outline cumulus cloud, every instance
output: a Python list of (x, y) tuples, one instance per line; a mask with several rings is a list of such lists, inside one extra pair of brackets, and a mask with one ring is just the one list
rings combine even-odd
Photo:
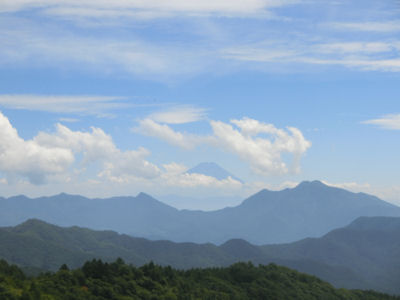
[(49, 177), (60, 178), (64, 180), (70, 180), (67, 175), (76, 160), (76, 155), (83, 154), (83, 164), (99, 163), (103, 166), (99, 176), (114, 180), (123, 181), (130, 177), (147, 178), (159, 177), (160, 171), (158, 167), (145, 159), (150, 155), (149, 151), (143, 148), (136, 150), (122, 151), (115, 146), (111, 137), (99, 128), (92, 128), (90, 132), (73, 131), (63, 125), (58, 124), (54, 133), (41, 132), (31, 140), (26, 141), (18, 136), (17, 130), (13, 128), (7, 117), (0, 113), (0, 171), (9, 176), (18, 176), (27, 177), (32, 184), (44, 184)]
[[(231, 120), (231, 124), (224, 123), (219, 121), (213, 121), (210, 123), (216, 140), (216, 145), (236, 155), (244, 161), (248, 162), (253, 170), (257, 173), (264, 175), (279, 174), (285, 174), (289, 172), (287, 164), (282, 158), (282, 153), (289, 153), (293, 155), (293, 160), (291, 170), (296, 173), (300, 171), (300, 158), (307, 150), (311, 146), (311, 142), (306, 140), (299, 129), (292, 127), (288, 127), (287, 130), (276, 128), (274, 125), (260, 122), (256, 120), (248, 118), (244, 118), (240, 120)], [(236, 128), (231, 125), (236, 125)], [(260, 134), (266, 134), (265, 136)]]
[(179, 132), (174, 130), (166, 124), (162, 124), (158, 123), (151, 119), (147, 118), (139, 121), (139, 126), (132, 129), (133, 131), (149, 136), (155, 137), (165, 141), (170, 144), (176, 146), (189, 150), (195, 147), (208, 139), (208, 137), (203, 137), (196, 135), (184, 132)]
[(146, 157), (150, 155), (149, 151), (143, 148), (139, 148), (138, 150), (122, 151), (115, 146), (111, 136), (105, 133), (102, 129), (98, 128), (92, 127), (90, 132), (73, 131), (63, 125), (58, 124), (56, 132), (51, 134), (41, 132), (33, 139), (42, 145), (53, 147), (57, 147), (69, 149), (75, 153), (83, 153), (83, 163), (102, 162), (104, 170), (99, 174), (102, 177), (106, 177), (116, 181), (127, 181), (132, 176), (142, 178), (153, 178), (158, 176), (160, 172), (157, 166), (147, 161)]
[(75, 160), (73, 153), (70, 149), (55, 146), (51, 147), (41, 144), (34, 140), (30, 140), (26, 141), (19, 137), (17, 130), (11, 124), (8, 119), (0, 111), (0, 170), (9, 176), (16, 176), (18, 175), (26, 177), (34, 184), (43, 184), (48, 176), (64, 173)]
[[(30, 185), (23, 180), (28, 179), (31, 185), (46, 184), (50, 178), (53, 183), (75, 184), (78, 177), (87, 179), (90, 184), (109, 183), (125, 186), (131, 185), (151, 188), (155, 186), (168, 190), (170, 188), (194, 188), (199, 187), (215, 189), (232, 189), (241, 187), (241, 183), (231, 178), (220, 180), (213, 177), (197, 174), (188, 174), (184, 172), (188, 169), (185, 165), (172, 162), (159, 167), (148, 160), (150, 153), (147, 149), (140, 147), (136, 150), (121, 151), (114, 143), (112, 137), (99, 128), (93, 127), (88, 131), (74, 131), (61, 124), (57, 124), (54, 132), (39, 132), (32, 140), (25, 140), (19, 137), (17, 130), (12, 126), (7, 117), (0, 113), (0, 172), (4, 174), (6, 178), (1, 178), (1, 183), (7, 185), (13, 181), (18, 182), (26, 187)], [(97, 166), (94, 170), (99, 170), (96, 177), (86, 173), (87, 169), (93, 165)]]
[(98, 160), (102, 160), (107, 158), (118, 152), (118, 150), (114, 144), (111, 137), (105, 133), (102, 129), (93, 127), (91, 128), (91, 132), (73, 131), (61, 124), (56, 124), (56, 133), (49, 133), (41, 132), (33, 139), (38, 143), (47, 147), (55, 147), (69, 149), (75, 153), (83, 153), (85, 162), (92, 162)]
[[(225, 123), (220, 121), (210, 121), (210, 125), (212, 129), (213, 135), (203, 136), (180, 132), (176, 131), (166, 124), (160, 124), (150, 119), (141, 120), (138, 127), (134, 128), (134, 131), (161, 139), (173, 145), (186, 149), (191, 149), (200, 144), (205, 144), (230, 152), (249, 164), (252, 170), (257, 173), (262, 175), (285, 174), (289, 172), (298, 173), (300, 170), (300, 161), (301, 157), (307, 150), (311, 146), (311, 142), (307, 141), (299, 129), (292, 127), (285, 129), (278, 129), (274, 125), (265, 123), (249, 118), (244, 118), (240, 120), (233, 120), (229, 123)], [(284, 153), (291, 154), (293, 158), (289, 167), (282, 157)]]
[(383, 129), (398, 130), (400, 130), (400, 114), (389, 114), (377, 119), (373, 119), (361, 122), (364, 124), (368, 124), (375, 125)]

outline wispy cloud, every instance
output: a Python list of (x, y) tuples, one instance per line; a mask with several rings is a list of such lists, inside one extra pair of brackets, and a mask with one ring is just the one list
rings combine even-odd
[(398, 49), (400, 45), (381, 42), (339, 42), (337, 43), (333, 43), (321, 44), (317, 45), (317, 51), (321, 53), (377, 53), (388, 52)]
[[(164, 82), (176, 81), (203, 73), (220, 73), (243, 68), (260, 70), (266, 72), (283, 71), (296, 72), (312, 68), (337, 66), (364, 71), (400, 72), (400, 39), (395, 35), (400, 28), (400, 22), (394, 21), (370, 22), (356, 22), (360, 16), (355, 17), (355, 22), (327, 22), (318, 17), (312, 30), (304, 16), (305, 6), (294, 19), (284, 15), (285, 10), (280, 10), (281, 18), (270, 19), (272, 9), (300, 3), (312, 5), (315, 1), (279, 0), (218, 0), (214, 1), (182, 0), (136, 0), (124, 1), (66, 0), (55, 2), (51, 0), (3, 0), (0, 10), (7, 12), (0, 21), (0, 34), (2, 41), (0, 48), (0, 66), (47, 67), (66, 70), (77, 70), (132, 76)], [(95, 26), (81, 30), (78, 24), (103, 24), (102, 30)], [(355, 37), (342, 33), (345, 31), (363, 31)], [(155, 22), (143, 22), (136, 19), (164, 18)], [(25, 17), (17, 12), (29, 11), (34, 17)], [(60, 18), (69, 18), (72, 22), (60, 22)], [(220, 17), (234, 17), (233, 22)], [(246, 18), (254, 18), (251, 23)], [(191, 18), (197, 16), (207, 18)], [(173, 23), (169, 17), (174, 17)]]
[(62, 122), (73, 123), (78, 122), (81, 120), (74, 118), (69, 118), (63, 117), (58, 119), (60, 120), (58, 121)]
[(383, 129), (396, 130), (400, 130), (400, 114), (389, 114), (377, 119), (373, 119), (361, 122), (364, 124), (368, 124), (375, 125)]
[(81, 70), (95, 72), (101, 72), (102, 74), (121, 73), (143, 77), (150, 77), (154, 80), (167, 81), (178, 75), (185, 75), (198, 74), (216, 60), (209, 48), (205, 47), (196, 47), (196, 45), (185, 45), (155, 41), (146, 41), (136, 36), (131, 36), (124, 39), (104, 35), (87, 36), (57, 27), (50, 29), (39, 26), (35, 23), (29, 22), (22, 25), (17, 24), (20, 19), (12, 19), (7, 21), (0, 21), (0, 36), (2, 36), (2, 43), (0, 47), (0, 65), (13, 66), (27, 66), (40, 68), (49, 66), (64, 70)]
[(0, 95), (0, 106), (13, 109), (19, 109), (50, 112), (57, 113), (85, 114), (96, 115), (107, 115), (114, 109), (121, 108), (128, 105), (123, 97), (91, 96), (81, 95), (83, 96), (37, 95)]
[(168, 110), (156, 112), (148, 116), (148, 118), (160, 123), (173, 124), (181, 124), (194, 122), (202, 120), (206, 117), (207, 110), (203, 108), (196, 107), (190, 106), (178, 106), (172, 108)]
[(327, 26), (335, 29), (344, 30), (372, 32), (380, 33), (389, 32), (395, 32), (400, 31), (400, 22), (396, 21), (388, 21), (386, 22), (337, 22), (325, 24)]
[(277, 41), (277, 46), (272, 43), (267, 44), (263, 43), (251, 45), (247, 45), (230, 48), (223, 50), (222, 55), (225, 59), (241, 61), (266, 63), (264, 64), (269, 65), (275, 64), (290, 66), (296, 64), (311, 65), (321, 65), (330, 66), (335, 65), (365, 71), (400, 72), (400, 41), (361, 42), (343, 42), (321, 43), (312, 42), (308, 43), (300, 42), (294, 42), (282, 46), (282, 42)]
[(34, 8), (41, 8), (47, 11), (47, 13), (62, 16), (78, 15), (90, 17), (112, 17), (141, 15), (150, 18), (181, 15), (192, 16), (208, 16), (212, 15), (221, 16), (243, 16), (262, 15), (267, 9), (275, 7), (283, 6), (299, 2), (295, 0), (207, 0), (200, 1), (194, 0), (149, 0), (145, 1), (139, 0), (132, 0), (128, 1), (122, 0), (109, 1), (83, 0), (79, 1), (73, 0), (64, 0), (55, 2), (51, 0), (3, 0), (0, 10), (4, 12), (19, 11)]

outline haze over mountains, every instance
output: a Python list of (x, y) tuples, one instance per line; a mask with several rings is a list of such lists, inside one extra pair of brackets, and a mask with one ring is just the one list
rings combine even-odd
[(213, 162), (203, 162), (192, 168), (186, 171), (186, 173), (191, 174), (195, 173), (213, 177), (219, 180), (223, 180), (229, 178), (229, 177), (242, 183), (244, 183), (244, 181), (240, 179), (223, 168), (217, 164)]
[(308, 237), (318, 237), (332, 230), (346, 225), (361, 216), (400, 216), (400, 208), (381, 200), (377, 197), (361, 193), (354, 193), (325, 185), (318, 181), (300, 183), (296, 188), (279, 191), (263, 190), (245, 200), (239, 206), (208, 212), (200, 211), (178, 210), (142, 193), (135, 197), (117, 197), (106, 199), (90, 199), (80, 196), (62, 194), (51, 197), (32, 199), (22, 196), (0, 199), (0, 226), (14, 226), (30, 218), (36, 218), (62, 226), (80, 226), (95, 229), (104, 229), (155, 240), (169, 240), (177, 242), (188, 242), (221, 244), (231, 239), (239, 238), (255, 244), (266, 244), (291, 242)]
[(62, 228), (37, 220), (30, 220), (15, 227), (0, 228), (0, 257), (21, 266), (49, 270), (56, 270), (64, 263), (73, 268), (80, 267), (87, 259), (100, 258), (107, 261), (112, 261), (119, 257), (130, 263), (140, 265), (153, 261), (158, 264), (182, 268), (221, 266), (226, 266), (239, 261), (251, 261), (257, 264), (267, 264), (272, 262), (315, 275), (333, 284), (337, 287), (370, 289), (400, 294), (400, 259), (399, 255), (400, 243), (400, 218), (380, 217), (362, 217), (343, 228), (337, 229), (320, 238), (310, 238), (289, 244), (256, 246), (239, 239), (231, 240), (220, 246), (210, 244), (176, 243), (168, 241), (154, 241), (122, 235), (109, 231), (95, 231), (78, 227)]
[[(201, 210), (206, 211), (216, 210), (228, 207), (239, 205), (243, 199), (236, 195), (206, 195), (208, 196), (200, 195), (195, 195), (187, 196), (176, 194), (169, 194), (167, 195), (162, 195), (158, 196), (158, 199), (167, 204), (179, 209)], [(226, 180), (230, 178), (244, 184), (244, 181), (226, 170), (214, 162), (203, 162), (190, 169), (185, 172), (187, 174), (199, 174), (212, 177), (218, 180)]]

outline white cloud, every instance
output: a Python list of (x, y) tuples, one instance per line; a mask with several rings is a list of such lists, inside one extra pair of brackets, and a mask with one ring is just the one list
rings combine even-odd
[(71, 180), (71, 169), (76, 161), (76, 154), (83, 154), (83, 165), (101, 163), (101, 171), (99, 176), (115, 180), (125, 180), (125, 178), (134, 177), (147, 179), (156, 177), (160, 175), (159, 168), (145, 159), (150, 154), (144, 147), (137, 150), (122, 151), (115, 146), (111, 137), (98, 128), (92, 128), (92, 132), (73, 131), (58, 123), (55, 133), (49, 133), (41, 132), (31, 140), (23, 140), (4, 115), (0, 113), (0, 171), (6, 174), (8, 178), (27, 177), (32, 184), (43, 184), (49, 179), (60, 180), (65, 182)]
[(202, 120), (206, 117), (206, 109), (189, 106), (180, 106), (166, 111), (162, 111), (151, 114), (148, 118), (154, 121), (159, 123), (172, 124), (181, 124), (194, 122)]
[(361, 123), (366, 124), (368, 124), (375, 125), (381, 128), (385, 129), (396, 130), (400, 130), (400, 114), (390, 114), (377, 119), (368, 120)]
[(49, 133), (41, 132), (33, 139), (38, 143), (45, 146), (63, 148), (69, 149), (75, 153), (83, 153), (85, 162), (86, 163), (104, 159), (112, 155), (118, 151), (112, 140), (111, 136), (107, 135), (102, 129), (92, 127), (91, 132), (73, 131), (61, 124), (56, 124), (56, 133)]
[(66, 172), (75, 159), (72, 150), (58, 147), (48, 147), (41, 144), (34, 140), (30, 140), (26, 141), (19, 137), (17, 130), (13, 128), (7, 117), (0, 113), (0, 171), (5, 173), (8, 177), (19, 176), (23, 176), (28, 178), (32, 183), (39, 184), (44, 183), (48, 176), (59, 174)]
[(195, 147), (208, 139), (208, 137), (200, 137), (200, 136), (184, 132), (179, 132), (175, 131), (169, 126), (165, 124), (160, 124), (152, 120), (147, 118), (139, 121), (139, 126), (133, 129), (133, 131), (149, 136), (155, 137), (165, 141), (170, 144), (176, 146), (189, 150), (195, 148)]
[(400, 58), (386, 59), (379, 59), (360, 57), (346, 57), (341, 59), (330, 59), (308, 58), (304, 58), (303, 62), (311, 64), (322, 65), (337, 65), (360, 70), (365, 71), (372, 71), (395, 72), (400, 72)]
[(242, 187), (242, 183), (236, 180), (229, 177), (225, 179), (219, 180), (211, 176), (200, 174), (193, 173), (191, 174), (186, 173), (180, 174), (175, 174), (171, 176), (167, 173), (162, 175), (162, 184), (170, 187), (191, 188), (201, 187), (212, 188), (235, 189), (239, 189)]
[(80, 121), (79, 119), (73, 118), (69, 118), (63, 117), (59, 119), (60, 122), (75, 123)]
[(122, 108), (127, 103), (123, 103), (124, 98), (118, 97), (90, 96), (81, 96), (39, 95), (0, 95), (0, 105), (7, 108), (31, 110), (52, 112), (59, 113), (73, 113), (94, 114), (98, 115), (103, 114), (111, 109)]
[[(294, 65), (336, 65), (359, 70), (366, 71), (400, 72), (400, 42), (397, 40), (389, 41), (365, 42), (356, 41), (346, 42), (316, 43), (312, 40), (308, 44), (300, 41), (283, 44), (280, 42), (266, 44), (262, 43), (250, 45), (241, 45), (225, 49), (221, 51), (222, 57), (226, 59), (247, 62), (251, 62), (264, 63), (264, 67), (270, 67), (276, 64), (281, 66), (285, 65), (289, 70)], [(260, 64), (256, 64), (257, 68), (261, 68)]]
[[(35, 18), (25, 18), (11, 15), (0, 21), (0, 34), (2, 38), (2, 44), (0, 48), (0, 65), (44, 67), (54, 67), (58, 69), (93, 71), (105, 74), (121, 74), (126, 73), (165, 82), (176, 81), (176, 77), (181, 78), (208, 71), (215, 73), (234, 70), (241, 67), (252, 68), (269, 72), (288, 70), (292, 72), (305, 71), (296, 64), (313, 67), (322, 66), (339, 66), (366, 71), (400, 72), (400, 44), (397, 37), (356, 40), (343, 37), (339, 38), (323, 31), (313, 32), (304, 31), (300, 38), (293, 29), (277, 36), (274, 31), (258, 30), (245, 26), (240, 32), (253, 32), (245, 35), (234, 32), (231, 26), (221, 22), (195, 21), (191, 17), (183, 20), (188, 26), (182, 30), (169, 23), (167, 32), (156, 27), (156, 35), (146, 33), (148, 29), (153, 30), (154, 22), (142, 23), (139, 31), (135, 29), (134, 23), (127, 23), (121, 20), (121, 16), (126, 16), (126, 21), (138, 17), (149, 18), (162, 16), (213, 15), (237, 15), (242, 16), (264, 14), (269, 7), (291, 4), (296, 1), (238, 0), (234, 1), (220, 0), (215, 3), (211, 1), (183, 0), (167, 1), (155, 0), (147, 2), (139, 0), (97, 1), (92, 0), (76, 1), (15, 1), (7, 0), (1, 7), (18, 10), (33, 7), (42, 7), (49, 15), (57, 14), (57, 18), (47, 18), (45, 25), (38, 23)], [(98, 31), (98, 28), (89, 27), (88, 31), (77, 31), (75, 27), (57, 22), (58, 16), (71, 17), (93, 16), (96, 20), (92, 21), (107, 25), (108, 30)], [(160, 39), (155, 37), (179, 32), (182, 38)], [(117, 17), (112, 20), (104, 21), (105, 17)], [(298, 23), (291, 21), (293, 28)], [(396, 27), (391, 23), (387, 27)], [(282, 28), (286, 28), (287, 24), (282, 24)], [(327, 28), (323, 25), (319, 30)], [(377, 24), (372, 23), (371, 29)]]
[[(175, 163), (164, 164), (162, 169), (148, 161), (149, 151), (141, 147), (136, 150), (123, 151), (117, 148), (113, 141), (112, 137), (99, 128), (92, 127), (90, 131), (74, 131), (61, 124), (57, 124), (55, 132), (40, 132), (31, 140), (26, 141), (21, 138), (5, 116), (0, 113), (0, 170), (6, 177), (1, 179), (1, 183), (7, 185), (22, 185), (26, 186), (49, 183), (53, 184), (76, 185), (85, 177), (90, 185), (110, 183), (122, 186), (132, 185), (139, 189), (146, 188), (150, 189), (155, 187), (167, 190), (171, 188), (182, 188), (186, 189), (199, 188), (219, 189), (226, 190), (239, 189), (243, 184), (231, 178), (220, 180), (212, 177), (199, 174), (186, 174), (187, 167), (181, 164)], [(97, 177), (93, 178), (93, 174), (86, 172), (90, 166), (95, 166)], [(30, 182), (24, 182), (25, 178)]]
[(168, 164), (164, 164), (163, 166), (165, 170), (162, 174), (156, 181), (158, 187), (162, 187), (166, 189), (172, 190), (178, 188), (180, 193), (185, 192), (185, 190), (191, 190), (200, 188), (204, 189), (201, 191), (205, 193), (212, 191), (216, 193), (224, 192), (228, 191), (232, 193), (240, 191), (244, 186), (242, 183), (230, 177), (220, 180), (211, 176), (200, 174), (192, 173), (190, 174), (186, 172), (189, 168), (182, 164), (172, 163)]
[(167, 173), (172, 174), (181, 174), (185, 173), (188, 169), (185, 165), (181, 164), (180, 164), (173, 162), (174, 163), (164, 164), (163, 166)]
[[(236, 155), (244, 161), (248, 162), (253, 170), (257, 173), (264, 175), (281, 174), (285, 174), (291, 171), (296, 173), (300, 171), (300, 158), (307, 150), (311, 146), (310, 142), (306, 140), (299, 129), (292, 127), (288, 127), (287, 130), (277, 128), (271, 124), (263, 123), (253, 119), (245, 118), (239, 120), (231, 120), (232, 124), (236, 125), (236, 128), (229, 124), (218, 121), (210, 121), (216, 141), (216, 145), (221, 148)], [(282, 153), (288, 153), (293, 155), (293, 161), (289, 170), (287, 164), (282, 158)]]
[(222, 58), (236, 60), (244, 61), (267, 62), (283, 62), (288, 60), (291, 61), (301, 53), (296, 49), (290, 49), (286, 47), (281, 47), (281, 48), (268, 45), (251, 45), (239, 46), (239, 45), (234, 47), (221, 50), (221, 54)]
[(391, 44), (380, 42), (340, 42), (342, 43), (337, 43), (319, 44), (317, 47), (318, 51), (322, 53), (378, 53), (391, 51), (395, 48)]
[(132, 0), (128, 1), (124, 0), (116, 0), (112, 1), (100, 0), (64, 0), (55, 2), (51, 0), (3, 0), (0, 10), (4, 12), (17, 11), (34, 8), (41, 8), (45, 9), (47, 13), (59, 16), (69, 16), (104, 17), (114, 17), (140, 15), (151, 17), (180, 16), (184, 15), (193, 16), (208, 16), (212, 15), (223, 16), (244, 16), (261, 15), (268, 8), (283, 6), (298, 2), (293, 0), (205, 0), (201, 1), (193, 0)]
[[(32, 189), (32, 185), (45, 184), (56, 185), (62, 184), (63, 189), (69, 186), (81, 185), (81, 180), (87, 179), (88, 185), (99, 184), (112, 184), (118, 186), (132, 186), (142, 190), (156, 187), (166, 191), (172, 189), (192, 189), (201, 188), (227, 190), (233, 191), (241, 188), (243, 184), (231, 178), (220, 180), (212, 177), (199, 174), (186, 174), (187, 167), (181, 164), (173, 163), (165, 164), (162, 169), (147, 160), (150, 152), (143, 148), (132, 150), (122, 151), (116, 147), (111, 136), (99, 128), (92, 127), (90, 131), (74, 131), (63, 125), (57, 124), (55, 132), (40, 132), (31, 140), (25, 140), (21, 138), (5, 116), (0, 113), (0, 172), (6, 176), (1, 179), (1, 184), (9, 186), (19, 186)], [(93, 174), (87, 171), (91, 166), (95, 166), (97, 177), (93, 178)]]
[(390, 21), (386, 22), (352, 22), (330, 23), (326, 24), (326, 25), (335, 29), (356, 31), (376, 32), (378, 33), (389, 32), (393, 32), (400, 31), (400, 22), (396, 21)]
[[(232, 153), (249, 164), (253, 171), (261, 175), (284, 174), (291, 172), (298, 173), (300, 170), (300, 161), (301, 157), (311, 145), (304, 137), (299, 129), (292, 127), (288, 127), (287, 130), (277, 128), (271, 124), (264, 123), (248, 118), (244, 118), (240, 120), (231, 120), (231, 124), (218, 121), (209, 121), (213, 132), (210, 136), (203, 136), (179, 132), (174, 130), (169, 126), (165, 124), (160, 124), (152, 120), (148, 119), (141, 120), (138, 127), (133, 131), (158, 138), (176, 146), (186, 149), (191, 149), (201, 144), (206, 144)], [(289, 167), (282, 157), (284, 153), (291, 154), (293, 158)]]
[[(199, 48), (194, 45), (186, 45), (182, 47), (178, 44), (172, 43), (148, 41), (142, 39), (137, 36), (124, 39), (105, 35), (88, 36), (61, 29), (57, 26), (51, 29), (29, 22), (20, 19), (4, 21), (0, 20), (0, 36), (2, 36), (2, 43), (0, 47), (0, 65), (27, 66), (42, 68), (47, 66), (56, 67), (62, 70), (79, 70), (100, 72), (105, 75), (118, 71), (150, 78), (165, 81), (171, 80), (171, 75), (189, 75), (204, 70), (214, 60), (206, 47)], [(115, 101), (117, 97), (112, 97)], [(22, 22), (21, 26), (18, 21)]]
[(122, 177), (154, 178), (158, 176), (160, 172), (159, 168), (145, 159), (150, 155), (149, 151), (143, 148), (139, 148), (138, 150), (122, 151), (115, 146), (111, 136), (107, 135), (102, 129), (92, 127), (91, 132), (73, 131), (58, 123), (56, 132), (52, 134), (40, 132), (34, 140), (40, 144), (50, 147), (56, 147), (68, 149), (76, 153), (81, 153), (84, 155), (83, 162), (85, 164), (97, 162), (103, 163), (103, 170), (100, 174), (101, 177), (108, 177), (114, 180), (127, 180)]
[(149, 151), (143, 148), (140, 148), (136, 151), (130, 151), (122, 152), (118, 150), (113, 156), (107, 158), (104, 162), (104, 168), (102, 172), (100, 172), (98, 176), (105, 179), (120, 183), (129, 183), (137, 181), (152, 180), (158, 177), (161, 173), (160, 169), (155, 165), (145, 159), (150, 155)]

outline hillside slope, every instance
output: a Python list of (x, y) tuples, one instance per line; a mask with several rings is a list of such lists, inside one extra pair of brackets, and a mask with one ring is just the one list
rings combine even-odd
[(56, 270), (65, 263), (72, 268), (80, 267), (87, 259), (100, 258), (106, 261), (112, 261), (119, 257), (130, 263), (140, 266), (151, 261), (161, 265), (170, 265), (176, 268), (185, 269), (196, 267), (216, 267), (227, 266), (240, 261), (251, 261), (256, 264), (275, 263), (317, 276), (338, 287), (370, 289), (400, 294), (400, 263), (399, 254), (400, 218), (373, 217), (358, 219), (348, 226), (331, 232), (321, 238), (303, 240), (289, 244), (257, 246), (240, 239), (231, 240), (220, 246), (210, 244), (176, 243), (168, 241), (151, 241), (141, 238), (135, 238), (110, 231), (95, 231), (78, 227), (62, 228), (37, 220), (30, 220), (16, 227), (0, 228), (0, 257), (24, 267), (46, 270)]

